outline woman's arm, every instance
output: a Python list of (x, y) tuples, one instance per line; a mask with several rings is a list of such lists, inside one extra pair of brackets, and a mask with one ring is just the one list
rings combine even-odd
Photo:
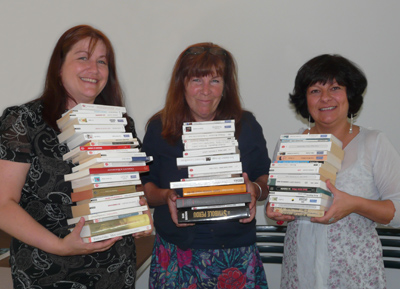
[(92, 243), (88, 244), (84, 243), (80, 237), (80, 232), (84, 224), (84, 219), (82, 218), (73, 231), (63, 239), (59, 238), (36, 221), (19, 205), (22, 189), (25, 183), (25, 180), (31, 164), (0, 160), (0, 184), (2, 184), (0, 188), (0, 228), (9, 234), (27, 244), (53, 254), (65, 256), (68, 255), (76, 255), (87, 254), (106, 250), (112, 246), (120, 237), (101, 242)]

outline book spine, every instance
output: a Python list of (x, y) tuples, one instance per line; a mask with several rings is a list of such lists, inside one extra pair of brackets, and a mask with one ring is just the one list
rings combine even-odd
[(99, 202), (95, 202), (87, 204), (72, 206), (71, 207), (73, 217), (77, 217), (92, 214), (100, 213), (108, 211), (112, 211), (116, 210), (123, 209), (135, 206), (140, 206), (139, 197), (133, 197), (131, 198), (127, 198), (115, 200)]
[(90, 174), (99, 174), (114, 173), (133, 172), (145, 172), (149, 171), (149, 166), (147, 165), (143, 166), (135, 166), (119, 167), (115, 167), (95, 168), (90, 168), (89, 171)]
[(177, 198), (176, 204), (178, 209), (179, 208), (195, 207), (202, 206), (206, 206), (226, 204), (242, 203), (246, 203), (251, 202), (251, 196), (249, 193), (237, 194), (218, 195), (207, 197), (195, 197)]
[(322, 210), (326, 211), (330, 208), (320, 205), (302, 204), (280, 203), (270, 203), (270, 206), (274, 208), (276, 207), (285, 208), (304, 209)]
[(109, 239), (116, 237), (128, 235), (144, 231), (151, 230), (151, 225), (145, 225), (145, 226), (129, 229), (115, 232), (108, 234), (100, 235), (91, 237), (83, 238), (82, 240), (86, 243), (90, 243), (104, 240)]
[(93, 104), (82, 103), (78, 104), (70, 110), (84, 110), (101, 111), (110, 112), (117, 111), (122, 113), (126, 113), (126, 108), (122, 106), (115, 106), (107, 105)]
[(213, 164), (209, 165), (189, 166), (188, 169), (188, 173), (189, 175), (194, 174), (194, 175), (198, 174), (209, 173), (209, 174), (214, 173), (212, 174), (236, 171), (242, 172), (242, 163), (240, 162), (235, 162), (231, 163)]
[(231, 146), (229, 147), (214, 148), (208, 149), (202, 149), (198, 150), (184, 151), (183, 153), (183, 157), (189, 157), (208, 156), (218, 155), (227, 154), (234, 154), (238, 152), (237, 146)]
[(332, 134), (306, 134), (308, 135), (302, 134), (284, 134), (280, 136), (281, 141), (282, 140), (289, 139), (302, 139), (306, 138), (315, 139), (326, 139), (326, 138), (330, 139), (334, 142), (336, 142), (341, 148), (342, 146), (342, 142), (336, 137)]
[(184, 121), (183, 126), (200, 125), (208, 125), (225, 124), (234, 124), (235, 122), (234, 118), (229, 120), (218, 120), (208, 121), (190, 122), (185, 122)]
[(323, 198), (313, 197), (287, 196), (283, 196), (271, 195), (269, 198), (269, 202), (272, 203), (279, 203), (300, 204), (306, 204), (315, 205), (330, 206), (333, 198)]
[(111, 195), (94, 197), (90, 199), (91, 204), (92, 203), (97, 202), (114, 200), (128, 198), (135, 197), (139, 197), (144, 195), (144, 192), (142, 191), (138, 191), (140, 192), (133, 192), (122, 194)]
[(182, 126), (183, 130), (183, 134), (188, 134), (205, 133), (220, 132), (224, 132), (235, 131), (235, 124), (231, 124), (227, 123), (229, 124), (216, 124), (208, 125), (210, 124), (204, 125), (184, 125)]
[(238, 184), (236, 185), (214, 186), (209, 187), (187, 188), (183, 188), (183, 195), (184, 197), (193, 196), (214, 195), (223, 194), (227, 194), (242, 193), (246, 192), (246, 185), (244, 184)]
[(188, 143), (184, 144), (184, 147), (185, 151), (194, 150), (205, 149), (216, 148), (234, 146), (238, 146), (238, 142), (236, 140), (234, 141), (228, 141), (219, 143), (217, 142), (211, 143), (213, 142), (205, 143)]
[(121, 181), (117, 182), (99, 183), (92, 183), (85, 186), (73, 188), (73, 192), (78, 192), (91, 189), (95, 189), (106, 188), (122, 186), (133, 185), (140, 185), (141, 183), (140, 179), (138, 180)]
[(246, 218), (250, 217), (250, 212), (248, 206), (243, 206), (241, 207), (236, 207), (217, 209), (192, 210), (188, 209), (178, 209), (178, 223), (185, 223), (202, 222), (230, 220)]
[(227, 154), (225, 155), (208, 156), (200, 157), (185, 157), (177, 158), (177, 165), (179, 168), (184, 167), (198, 165), (215, 164), (220, 163), (239, 162), (240, 160), (240, 155), (238, 154)]
[(196, 134), (182, 135), (182, 141), (188, 140), (199, 139), (208, 139), (226, 137), (234, 137), (234, 132), (220, 132), (218, 133), (210, 133)]
[(80, 234), (81, 238), (100, 235), (112, 233), (117, 231), (121, 231), (135, 228), (145, 226), (150, 224), (150, 220), (147, 214), (138, 215), (114, 220), (97, 223), (93, 223), (83, 226)]
[(216, 186), (221, 185), (242, 184), (244, 183), (244, 178), (242, 177), (237, 177), (233, 178), (212, 179), (205, 180), (201, 180), (193, 181), (188, 180), (188, 181), (175, 182), (171, 182), (170, 184), (170, 188), (173, 189), (184, 188), (197, 187)]
[(139, 180), (140, 178), (139, 173), (136, 172), (134, 173), (112, 174), (94, 175), (87, 177), (79, 179), (73, 180), (71, 181), (71, 185), (73, 189), (86, 185), (96, 183), (109, 183), (123, 181), (135, 180)]
[(299, 187), (318, 187), (323, 189), (324, 190), (329, 191), (329, 190), (326, 185), (326, 183), (320, 180), (298, 180), (289, 178), (287, 179), (269, 179), (268, 181), (268, 185), (271, 186), (278, 186)]
[(334, 196), (329, 192), (319, 193), (309, 192), (305, 192), (285, 191), (271, 191), (270, 189), (269, 194), (269, 196), (278, 196), (297, 197), (306, 197), (325, 198)]
[(322, 217), (324, 216), (326, 211), (322, 210), (303, 209), (287, 208), (280, 208), (276, 207), (272, 210), (275, 212), (278, 212), (282, 214), (289, 215), (299, 216), (308, 217)]

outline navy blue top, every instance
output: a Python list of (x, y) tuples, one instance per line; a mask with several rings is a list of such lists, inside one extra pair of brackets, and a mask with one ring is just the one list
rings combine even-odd
[[(183, 249), (187, 248), (200, 249), (210, 249), (233, 248), (245, 246), (249, 246), (255, 243), (255, 220), (246, 224), (242, 224), (237, 220), (224, 222), (202, 223), (198, 223), (194, 226), (179, 228), (173, 223), (169, 212), (168, 205), (164, 205), (155, 207), (154, 214), (154, 223), (157, 233), (167, 241), (174, 244)], [(160, 188), (170, 188), (170, 182), (178, 181), (182, 178), (188, 178), (187, 169), (178, 169), (176, 163), (176, 158), (182, 157), (184, 148), (180, 140), (174, 145), (169, 144), (161, 135), (162, 127), (161, 119), (157, 118), (149, 123), (144, 139), (142, 150), (149, 156), (153, 156), (153, 161), (150, 165), (150, 173), (140, 175), (143, 183), (152, 182)], [(263, 135), (262, 128), (255, 118), (250, 112), (244, 111), (240, 123), (241, 127), (237, 128), (240, 133), (238, 137), (239, 147), (243, 171), (247, 173), (252, 182), (262, 175), (268, 174), (271, 161), (268, 156), (265, 139)], [(182, 196), (182, 190), (179, 189), (175, 191)]]

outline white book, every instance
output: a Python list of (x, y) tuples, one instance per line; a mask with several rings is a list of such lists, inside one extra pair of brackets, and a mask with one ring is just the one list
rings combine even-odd
[(234, 137), (234, 132), (220, 132), (216, 133), (204, 133), (194, 134), (182, 135), (182, 142), (184, 142), (188, 140), (195, 140), (206, 139), (206, 140), (214, 138), (227, 138)]
[(125, 193), (127, 194), (111, 195), (107, 196), (97, 197), (76, 202), (76, 205), (98, 202), (114, 200), (128, 198), (141, 196), (145, 195), (143, 191), (137, 191), (139, 192)]
[(322, 198), (316, 197), (310, 197), (292, 196), (288, 196), (270, 195), (269, 198), (269, 202), (272, 203), (279, 203), (300, 204), (321, 205), (327, 207), (328, 207), (332, 204), (333, 198), (331, 197)]
[(65, 131), (66, 130), (73, 125), (105, 125), (105, 124), (109, 125), (120, 124), (124, 125), (128, 124), (126, 118), (122, 117), (78, 117), (71, 120), (61, 127), (59, 127), (61, 131)]
[(184, 149), (185, 151), (192, 150), (207, 149), (212, 148), (216, 148), (234, 146), (238, 146), (238, 141), (236, 140), (230, 140), (228, 141), (218, 142), (214, 142), (194, 143), (185, 143), (184, 145)]
[(140, 206), (140, 202), (139, 204), (140, 197), (133, 197), (129, 198), (125, 198), (121, 199), (104, 201), (100, 202), (96, 202), (84, 204), (73, 206), (71, 206), (72, 215), (75, 217), (84, 216), (89, 214), (93, 214), (100, 213), (108, 211), (114, 211), (131, 207)]
[(285, 179), (281, 178), (283, 179), (268, 179), (268, 185), (271, 186), (275, 186), (304, 187), (312, 187), (321, 188), (327, 191), (330, 191), (327, 187), (325, 182), (321, 180), (311, 180), (297, 179), (289, 178)]
[(218, 137), (216, 138), (199, 138), (183, 140), (181, 141), (185, 144), (192, 143), (218, 143), (231, 141), (235, 141), (237, 139), (234, 137)]
[(188, 174), (195, 174), (212, 173), (217, 174), (221, 173), (234, 171), (238, 171), (242, 172), (242, 163), (240, 162), (232, 162), (234, 163), (229, 163), (213, 164), (207, 165), (189, 166), (188, 169)]
[(102, 117), (107, 117), (118, 118), (122, 117), (122, 113), (118, 112), (94, 112), (88, 111), (90, 112), (84, 111), (79, 111), (77, 112), (72, 112), (68, 114), (65, 115), (56, 121), (58, 127), (61, 129), (68, 125), (74, 120), (77, 118), (83, 118)]
[(94, 158), (103, 157), (133, 157), (135, 154), (140, 153), (138, 148), (130, 148), (130, 149), (108, 150), (103, 150), (83, 151), (78, 154), (78, 155), (73, 158), (72, 159), (72, 163), (76, 164), (80, 162), (84, 162)]
[(96, 133), (88, 133), (80, 134), (75, 137), (72, 139), (67, 141), (67, 145), (70, 150), (78, 146), (84, 145), (93, 140), (99, 140), (104, 139), (108, 140), (112, 139), (116, 141), (120, 140), (124, 140), (128, 141), (134, 139), (132, 133), (125, 132), (117, 133), (105, 133), (100, 132)]
[[(75, 173), (80, 171), (81, 170), (89, 168), (106, 168), (121, 167), (140, 166), (145, 166), (146, 164), (146, 162), (97, 162), (94, 164), (90, 165), (86, 165), (88, 163), (86, 162), (82, 164), (72, 168), (72, 173)], [(85, 166), (83, 167), (84, 164)]]
[(314, 198), (312, 197), (321, 198), (330, 198), (333, 196), (332, 193), (328, 192), (323, 193), (311, 192), (304, 192), (282, 191), (269, 191), (269, 195), (270, 197), (275, 196), (295, 197), (307, 197)]
[(81, 103), (79, 104), (78, 104), (71, 109), (64, 113), (62, 116), (66, 114), (70, 113), (70, 111), (84, 110), (92, 111), (109, 112), (113, 112), (117, 111), (118, 112), (125, 113), (127, 112), (125, 107), (119, 106), (103, 105), (97, 104), (93, 104)]
[(243, 184), (244, 182), (244, 178), (242, 177), (236, 177), (234, 178), (213, 179), (205, 180), (197, 180), (189, 181), (191, 180), (186, 181), (176, 182), (170, 182), (170, 188), (172, 189), (185, 188), (198, 187), (215, 186), (222, 185)]
[[(192, 174), (188, 174), (188, 177), (191, 178), (201, 178), (206, 177), (215, 176), (215, 173), (209, 172), (211, 173), (204, 173)], [(228, 171), (224, 173), (226, 173), (232, 175), (240, 175), (242, 174), (242, 170), (239, 170), (235, 171)]]
[(239, 175), (223, 174), (213, 174), (213, 175), (205, 177), (187, 178), (183, 178), (179, 180), (182, 182), (186, 181), (203, 180), (217, 179), (226, 178), (239, 177)]
[(78, 192), (86, 190), (97, 189), (104, 188), (117, 187), (122, 186), (137, 185), (141, 185), (141, 181), (140, 179), (138, 180), (120, 181), (116, 182), (98, 183), (92, 183), (86, 186), (75, 188), (74, 187), (73, 193)]
[(288, 179), (286, 178), (301, 179), (305, 179), (320, 180), (321, 178), (322, 177), (318, 174), (288, 174), (270, 173), (269, 176), (270, 179), (281, 178)]
[(183, 125), (183, 134), (192, 134), (203, 133), (224, 132), (235, 131), (235, 125), (233, 124), (227, 123), (225, 124), (216, 124), (208, 125), (210, 124), (202, 125)]
[(125, 126), (121, 124), (110, 124), (106, 125), (104, 124), (100, 124), (98, 125), (73, 125), (59, 134), (57, 137), (60, 143), (68, 142), (76, 137), (81, 134), (86, 133), (96, 133), (100, 132), (104, 133), (106, 132), (110, 133), (114, 132), (121, 132), (119, 133), (125, 132)]
[(282, 134), (279, 138), (283, 141), (288, 140), (310, 140), (329, 139), (336, 143), (341, 147), (342, 147), (342, 143), (337, 137), (332, 134)]
[(87, 243), (95, 242), (113, 238), (116, 237), (128, 235), (143, 231), (146, 231), (151, 229), (151, 225), (148, 225), (136, 228), (119, 231), (107, 234), (95, 236), (84, 238), (83, 239), (84, 242)]
[(238, 147), (236, 146), (231, 146), (227, 147), (214, 148), (206, 149), (194, 150), (188, 151), (184, 151), (183, 153), (183, 157), (189, 157), (206, 156), (217, 155), (230, 154), (234, 154), (239, 153)]
[(224, 124), (234, 124), (235, 122), (234, 118), (229, 120), (217, 120), (209, 121), (191, 122), (185, 122), (184, 121), (183, 126), (192, 125), (207, 125)]
[(144, 152), (140, 152), (132, 154), (128, 156), (123, 156), (113, 157), (103, 156), (94, 158), (87, 161), (73, 168), (72, 170), (78, 171), (89, 167), (96, 164), (103, 163), (108, 163), (135, 162), (144, 162), (146, 163), (152, 161), (152, 156), (146, 156)]
[(129, 214), (137, 212), (142, 212), (148, 210), (148, 205), (143, 205), (145, 206), (137, 206), (124, 209), (116, 210), (112, 211), (108, 211), (101, 213), (91, 214), (77, 217), (73, 218), (67, 219), (67, 224), (70, 225), (78, 223), (81, 218), (84, 218), (86, 222), (87, 221), (91, 221), (94, 223), (102, 222), (100, 221), (103, 219), (115, 217), (121, 215)]
[(91, 184), (100, 183), (108, 183), (124, 181), (137, 180), (141, 179), (139, 173), (135, 172), (134, 173), (110, 174), (106, 174), (92, 175), (71, 181), (71, 185), (73, 189)]
[(281, 203), (271, 203), (270, 206), (274, 208), (274, 207), (285, 208), (302, 209), (321, 210), (325, 210), (325, 211), (329, 209), (329, 207), (320, 205), (302, 204)]
[(279, 147), (279, 152), (300, 151), (305, 151), (326, 150), (331, 151), (335, 154), (340, 158), (344, 158), (344, 152), (341, 147), (339, 147), (336, 143), (332, 142), (289, 142), (285, 143), (281, 143)]
[[(85, 154), (90, 151), (96, 151), (95, 155), (96, 154), (101, 150), (101, 151), (106, 150), (120, 150), (124, 149), (133, 148), (129, 145), (112, 145), (108, 146), (79, 146), (71, 150), (65, 154), (63, 156), (63, 160), (66, 161), (74, 158), (81, 154)], [(139, 152), (139, 148), (135, 148), (135, 152)]]
[(178, 168), (179, 167), (185, 167), (195, 165), (215, 164), (220, 163), (239, 162), (240, 160), (240, 154), (228, 154), (224, 155), (205, 156), (197, 157), (185, 157), (178, 158), (176, 159)]
[(326, 168), (329, 171), (333, 172), (337, 172), (338, 170), (339, 169), (328, 162), (308, 162), (300, 161), (302, 162), (282, 161), (277, 161), (279, 162), (274, 162), (270, 164), (270, 169), (283, 168), (305, 168), (322, 167)]

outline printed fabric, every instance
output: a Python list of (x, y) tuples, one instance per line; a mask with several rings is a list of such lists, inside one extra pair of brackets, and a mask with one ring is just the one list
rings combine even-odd
[(244, 247), (224, 249), (189, 249), (183, 250), (171, 243), (166, 242), (157, 234), (153, 251), (150, 271), (149, 288), (152, 289), (160, 288), (167, 289), (209, 289), (213, 288), (224, 289), (267, 289), (268, 287), (262, 261), (255, 245)]

